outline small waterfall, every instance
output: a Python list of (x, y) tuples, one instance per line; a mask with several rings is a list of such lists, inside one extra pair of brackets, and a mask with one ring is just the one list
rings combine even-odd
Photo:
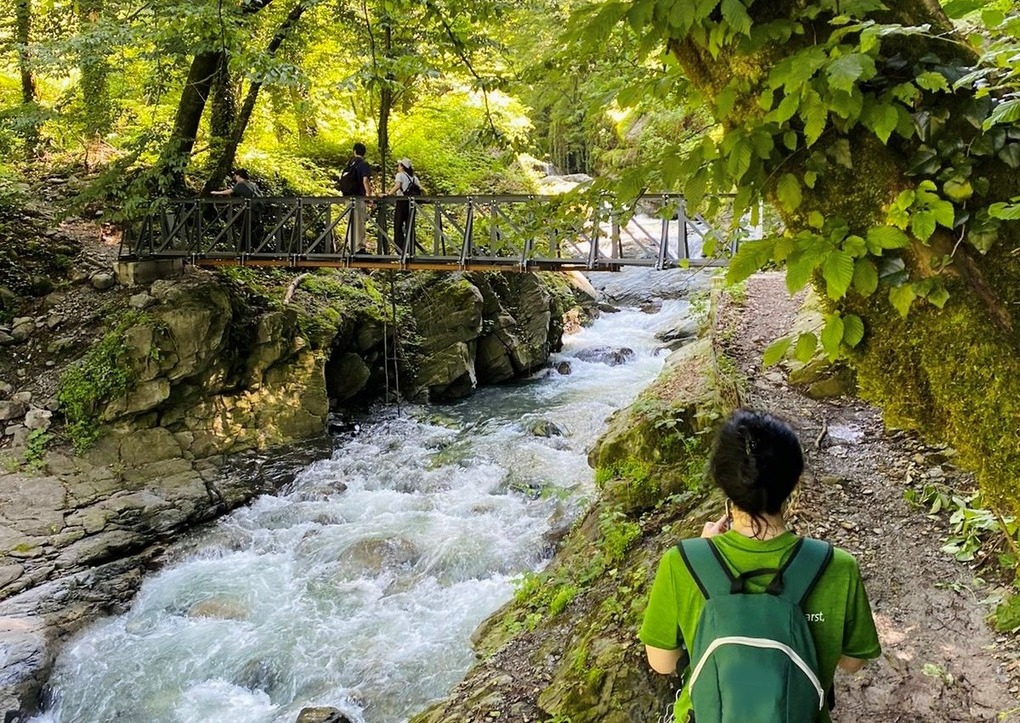
[[(127, 614), (97, 622), (64, 648), (50, 681), (53, 703), (34, 723), (134, 722), (157, 723), (292, 723), (305, 705), (333, 705), (361, 723), (402, 721), (458, 682), (474, 660), (468, 639), (478, 623), (511, 597), (515, 578), (546, 563), (551, 552), (550, 534), (574, 521), (594, 492), (586, 454), (612, 412), (630, 402), (659, 372), (664, 356), (654, 334), (677, 324), (688, 311), (685, 299), (666, 299), (656, 315), (625, 307), (571, 336), (553, 362), (570, 364), (568, 376), (549, 369), (522, 383), (486, 389), (453, 406), (381, 411), (362, 421), (359, 433), (338, 439), (332, 456), (309, 465), (280, 494), (264, 496), (175, 547), (169, 565), (146, 580)], [(600, 347), (634, 350), (625, 364), (608, 365)]]

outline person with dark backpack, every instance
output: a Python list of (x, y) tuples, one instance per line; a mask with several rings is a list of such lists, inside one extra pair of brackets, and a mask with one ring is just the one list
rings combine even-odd
[[(389, 190), (389, 194), (401, 197), (410, 197), (422, 195), (422, 190), (410, 159), (404, 158), (398, 161), (393, 185)], [(393, 227), (394, 243), (399, 254), (404, 255), (405, 239), (410, 236), (414, 239), (409, 224), (411, 218), (410, 201), (402, 200), (396, 200), (395, 205)], [(413, 246), (409, 251), (409, 255), (413, 255), (414, 251)]]
[(765, 413), (740, 409), (730, 416), (716, 439), (709, 462), (710, 477), (726, 496), (727, 515), (705, 525), (701, 538), (682, 541), (662, 556), (639, 634), (652, 669), (663, 674), (683, 673), (683, 685), (672, 708), (676, 723), (829, 723), (832, 688), (836, 667), (853, 673), (881, 653), (877, 633), (856, 560), (848, 553), (822, 541), (799, 537), (787, 528), (782, 509), (803, 471), (803, 454), (795, 433), (784, 421)]
[(347, 163), (341, 173), (338, 183), (339, 190), (343, 196), (355, 197), (351, 210), (351, 219), (348, 225), (348, 241), (357, 254), (364, 253), (366, 241), (366, 224), (367, 210), (365, 198), (372, 196), (372, 187), (371, 182), (372, 168), (365, 158), (367, 150), (364, 144), (358, 142), (353, 145), (353, 156)]

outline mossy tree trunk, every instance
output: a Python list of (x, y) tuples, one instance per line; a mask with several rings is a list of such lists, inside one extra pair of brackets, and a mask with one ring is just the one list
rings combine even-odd
[[(996, 242), (982, 246), (968, 243), (973, 226), (968, 220), (982, 205), (1009, 200), (1020, 193), (1020, 175), (995, 156), (970, 157), (970, 144), (959, 149), (969, 167), (967, 181), (987, 190), (954, 200), (956, 219), (953, 229), (941, 226), (924, 242), (912, 234), (908, 246), (889, 256), (900, 256), (911, 279), (936, 279), (950, 293), (943, 309), (915, 301), (905, 319), (879, 294), (863, 296), (852, 289), (832, 307), (834, 311), (857, 314), (865, 321), (866, 336), (854, 352), (863, 394), (880, 405), (890, 423), (917, 428), (935, 438), (949, 441), (961, 454), (961, 461), (973, 468), (994, 502), (1020, 512), (1020, 494), (1014, 480), (1020, 479), (1020, 340), (1015, 317), (1020, 290), (1017, 224), (1001, 224)], [(973, 94), (966, 90), (922, 94), (911, 116), (918, 129), (913, 137), (893, 134), (886, 143), (861, 123), (841, 131), (834, 114), (813, 146), (765, 161), (761, 193), (775, 203), (789, 232), (812, 231), (812, 216), (844, 219), (853, 235), (887, 223), (887, 212), (902, 191), (918, 188), (919, 179), (913, 168), (920, 143), (948, 143), (980, 135), (966, 111), (975, 103)], [(670, 41), (670, 48), (692, 83), (712, 102), (733, 89), (735, 76), (746, 80), (734, 97), (724, 127), (763, 125), (767, 111), (760, 102), (771, 70), (801, 49), (823, 44), (836, 27), (820, 16), (803, 34), (760, 45), (751, 53), (739, 52), (739, 44), (724, 46), (716, 56), (690, 35)], [(875, 83), (903, 82), (895, 76), (906, 64), (936, 55), (944, 64), (973, 65), (977, 57), (954, 31), (938, 3), (927, 0), (889, 0), (888, 9), (868, 19), (910, 26), (930, 25), (933, 32), (893, 39), (883, 47)], [(788, 19), (804, 4), (774, 0), (752, 3), (746, 8), (752, 27)], [(803, 198), (792, 210), (777, 186), (784, 173), (799, 179), (821, 163), (825, 166), (813, 187), (802, 186)], [(827, 290), (821, 272), (814, 277), (823, 298)], [(939, 182), (938, 191), (948, 195), (949, 183)], [(1020, 130), (1014, 123), (1009, 138)]]
[(90, 39), (80, 50), (79, 66), (81, 75), (80, 81), (84, 110), (84, 121), (86, 134), (91, 139), (97, 139), (106, 135), (112, 127), (113, 117), (107, 79), (109, 74), (109, 68), (106, 51), (96, 33), (104, 8), (104, 0), (78, 0), (78, 16), (80, 25)]
[[(15, 5), (16, 35), (19, 68), (21, 81), (22, 103), (26, 112), (34, 115), (36, 111), (36, 84), (32, 66), (30, 49), (32, 18), (32, 9), (30, 0), (16, 0)], [(37, 121), (33, 117), (26, 125), (24, 135), (27, 157), (32, 158), (36, 155), (39, 140), (38, 127)]]
[[(203, 193), (208, 193), (229, 173), (236, 159), (238, 149), (246, 131), (263, 85), (262, 81), (255, 81), (250, 84), (243, 103), (235, 119), (229, 136), (217, 151), (212, 172), (203, 189)], [(266, 50), (266, 55), (273, 58), (282, 44), (291, 32), (311, 3), (303, 0), (295, 5), (278, 28)]]

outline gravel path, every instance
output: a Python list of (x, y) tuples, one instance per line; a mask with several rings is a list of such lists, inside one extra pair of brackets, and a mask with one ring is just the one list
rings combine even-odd
[(856, 399), (812, 400), (786, 384), (785, 374), (777, 368), (761, 370), (761, 355), (767, 343), (786, 332), (798, 308), (798, 299), (790, 300), (781, 274), (762, 274), (747, 281), (744, 303), (724, 310), (737, 331), (726, 347), (750, 382), (743, 404), (782, 415), (796, 428), (806, 452), (808, 471), (791, 509), (793, 525), (799, 533), (828, 539), (854, 554), (860, 562), (883, 645), (883, 656), (855, 676), (838, 676), (836, 721), (938, 722), (957, 721), (1020, 720), (1020, 661), (1015, 637), (998, 635), (985, 621), (995, 587), (979, 579), (975, 570), (940, 551), (949, 526), (946, 516), (935, 519), (907, 504), (903, 492), (935, 481), (966, 490), (973, 487), (973, 480), (951, 465), (952, 450), (928, 447), (906, 432), (885, 431), (878, 410)]

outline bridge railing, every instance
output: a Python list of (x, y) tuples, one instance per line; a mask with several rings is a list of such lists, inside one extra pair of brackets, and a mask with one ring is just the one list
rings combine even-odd
[[(602, 269), (633, 265), (661, 268), (719, 263), (719, 258), (705, 258), (702, 252), (709, 240), (724, 256), (734, 248), (724, 248), (724, 236), (699, 217), (688, 217), (682, 196), (672, 194), (649, 194), (622, 208), (605, 199), (574, 196), (503, 195), (357, 199), (346, 197), (258, 198), (197, 198), (168, 201), (126, 230), (122, 258), (185, 257), (195, 261), (229, 259), (299, 265), (303, 262), (361, 263), (368, 260), (393, 263), (508, 266), (523, 270), (535, 268), (573, 268)], [(393, 224), (398, 202), (406, 205), (408, 220), (403, 247), (398, 246)]]

